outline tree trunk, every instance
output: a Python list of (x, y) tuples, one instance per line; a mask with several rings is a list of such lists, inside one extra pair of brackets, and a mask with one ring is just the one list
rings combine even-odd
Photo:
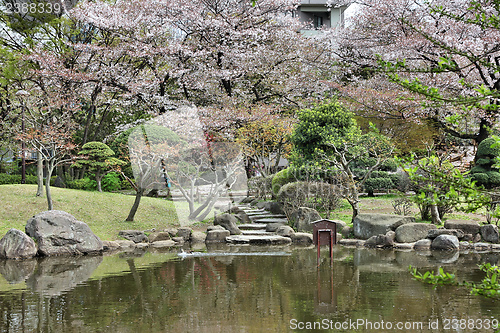
[(133, 205), (126, 220), (127, 221), (131, 222), (134, 221), (134, 217), (136, 213), (140, 203), (141, 198), (145, 191), (145, 189), (143, 188), (138, 188), (138, 189), (136, 192), (135, 200)]
[(48, 210), (53, 210), (53, 205), (51, 197), (50, 184), (51, 177), (54, 167), (51, 161), (47, 161), (47, 173), (45, 182), (46, 196), (47, 196)]
[(359, 213), (359, 200), (357, 200), (350, 202), (350, 203), (352, 207), (353, 216), (352, 217), (352, 221)]
[(37, 156), (37, 190), (36, 195), (37, 197), (42, 196), (43, 196), (43, 185), (44, 187), (43, 181), (44, 183), (43, 174), (43, 161), (42, 157), (40, 153), (38, 153)]
[(97, 184), (97, 190), (100, 192), (102, 192), (101, 182), (102, 180), (102, 176), (100, 171), (99, 169), (96, 173), (96, 176), (95, 176)]
[(431, 217), (432, 223), (436, 225), (440, 225), (442, 223), (441, 219), (439, 215), (438, 208), (436, 204), (432, 204), (430, 205)]

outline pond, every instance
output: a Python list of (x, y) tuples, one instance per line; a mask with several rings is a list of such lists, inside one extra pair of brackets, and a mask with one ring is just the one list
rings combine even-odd
[(332, 265), (325, 248), (318, 268), (315, 248), (222, 246), (207, 249), (205, 254), (179, 257), (176, 252), (124, 253), (102, 257), (52, 258), (24, 261), (0, 261), (0, 332), (288, 332), (292, 331), (329, 332), (494, 332), (486, 327), (500, 318), (498, 301), (471, 295), (466, 287), (444, 286), (436, 288), (413, 280), (407, 270), (410, 264), (422, 270), (442, 267), (458, 276), (459, 280), (479, 281), (483, 276), (476, 266), (482, 262), (499, 263), (500, 253), (468, 253), (412, 252), (336, 247)]

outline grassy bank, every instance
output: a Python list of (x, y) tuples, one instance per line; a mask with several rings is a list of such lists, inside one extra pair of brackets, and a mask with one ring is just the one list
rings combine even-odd
[[(398, 198), (399, 196), (395, 194), (389, 194), (385, 195), (379, 195), (375, 197), (365, 197), (367, 196), (360, 197), (360, 204), (359, 202), (360, 213), (394, 214), (394, 208), (392, 204), (394, 200)], [(475, 213), (454, 212), (446, 214), (444, 220), (450, 219), (459, 220), (473, 220), (483, 224), (486, 220), (484, 207)], [(352, 220), (352, 211), (351, 207), (346, 200), (342, 200), (340, 207), (339, 207), (331, 213), (330, 218), (341, 220), (351, 225)], [(432, 223), (429, 221), (422, 221), (418, 207), (414, 204), (409, 211), (411, 211), (409, 215), (415, 217), (416, 222), (421, 222)]]
[[(87, 223), (96, 235), (105, 240), (113, 240), (118, 239), (118, 230), (135, 229), (144, 230), (153, 228), (160, 229), (178, 225), (176, 212), (173, 203), (162, 199), (143, 197), (136, 215), (134, 222), (124, 222), (134, 201), (134, 196), (111, 193), (103, 193), (69, 189), (51, 188), (54, 205), (54, 209), (66, 211), (74, 216), (79, 220)], [(24, 231), (27, 220), (34, 215), (47, 210), (47, 202), (46, 197), (35, 197), (36, 185), (0, 185), (0, 201), (3, 206), (0, 212), (0, 238), (10, 229), (15, 228)]]

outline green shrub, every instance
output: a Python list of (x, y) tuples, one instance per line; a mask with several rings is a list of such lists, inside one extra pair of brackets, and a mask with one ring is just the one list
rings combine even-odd
[[(10, 174), (0, 173), (0, 185), (9, 184), (21, 184), (22, 175), (18, 174)], [(37, 184), (37, 178), (36, 176), (27, 174), (25, 178), (26, 184)], [(52, 177), (51, 182), (52, 186), (56, 177)]]
[(476, 165), (480, 166), (483, 165), (490, 165), (492, 164), (492, 160), (489, 158), (481, 158), (476, 161)]
[(256, 195), (256, 197), (263, 199), (266, 199), (267, 197), (272, 195), (272, 180), (274, 176), (275, 175), (268, 175), (270, 176), (262, 177), (264, 176), (258, 177), (254, 177), (249, 180), (248, 185), (250, 191)]
[(352, 166), (350, 166), (354, 169), (367, 169), (375, 165), (376, 161), (376, 159), (363, 157), (364, 158), (359, 158), (352, 162)]
[(489, 178), (487, 174), (483, 172), (479, 173), (477, 173), (471, 174), (472, 179), (479, 185), (483, 185), (488, 184), (489, 180)]
[(103, 177), (101, 182), (103, 191), (109, 191), (107, 192), (115, 191), (119, 190), (121, 187), (121, 182), (120, 175), (116, 172), (111, 172), (109, 173), (108, 173)]
[(482, 185), (486, 188), (496, 187), (500, 185), (500, 174), (498, 174), (498, 169), (493, 167), (495, 163), (495, 158), (500, 155), (500, 146), (495, 144), (493, 148), (491, 146), (497, 141), (493, 138), (488, 138), (479, 143), (478, 149), (476, 155), (477, 160), (474, 167), (470, 171), (471, 178), (476, 181), (478, 185)]
[(277, 197), (278, 201), (284, 204), (290, 201), (297, 202), (296, 206), (299, 207), (302, 205), (304, 205), (309, 193), (309, 183), (307, 182), (300, 181), (296, 182), (288, 183), (283, 185), (278, 192)]
[(377, 190), (387, 190), (395, 187), (393, 184), (391, 179), (387, 177), (388, 178), (382, 177), (373, 178), (369, 177), (365, 182), (364, 186), (369, 195), (373, 195), (374, 191)]
[(1, 175), (0, 173), (0, 183), (1, 185), (8, 184), (20, 184), (21, 182), (21, 175), (14, 175), (6, 174), (2, 173)]
[(379, 168), (382, 171), (396, 172), (397, 170), (397, 163), (395, 159), (391, 158), (382, 162)]
[(394, 187), (399, 187), (399, 185), (402, 180), (402, 175), (398, 173), (391, 173), (393, 174), (388, 174), (388, 178), (390, 178), (392, 182)]
[(374, 170), (370, 175), (370, 178), (388, 178), (389, 173), (385, 171)]
[(480, 166), (474, 166), (470, 171), (471, 174), (482, 173), (486, 173), (487, 171), (484, 167)]
[(493, 186), (499, 186), (500, 184), (500, 173), (496, 171), (490, 171), (485, 174), (489, 177), (488, 178), (489, 184)]
[(272, 179), (272, 192), (277, 196), (282, 186), (289, 183), (294, 182), (296, 179), (293, 171), (292, 168), (286, 168), (276, 173)]
[(476, 155), (480, 157), (488, 157), (493, 158), (500, 155), (500, 147), (493, 148), (491, 147), (496, 141), (495, 139), (490, 137), (482, 141), (478, 146)]
[(367, 170), (365, 169), (359, 168), (356, 168), (352, 169), (352, 171), (356, 176), (360, 178), (364, 177), (367, 172)]
[(87, 190), (96, 190), (97, 188), (97, 182), (94, 180), (87, 177), (86, 178), (71, 180), (72, 181), (67, 181), (67, 187), (72, 189)]
[(333, 210), (339, 206), (341, 201), (336, 186), (323, 182), (311, 182), (299, 181), (286, 184), (282, 186), (277, 196), (278, 200), (283, 206), (286, 213), (289, 218), (293, 212), (300, 207), (308, 207), (325, 212), (328, 219), (332, 210)]

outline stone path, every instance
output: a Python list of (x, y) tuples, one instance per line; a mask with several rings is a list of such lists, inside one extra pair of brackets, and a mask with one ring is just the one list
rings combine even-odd
[(242, 231), (242, 235), (234, 235), (226, 237), (226, 241), (231, 244), (244, 244), (255, 245), (259, 244), (264, 245), (276, 245), (291, 244), (291, 238), (289, 237), (278, 236), (275, 232), (279, 226), (288, 224), (288, 221), (285, 215), (277, 215), (263, 209), (257, 209), (241, 203), (238, 207), (247, 215), (252, 223), (243, 224), (239, 224), (238, 228)]

